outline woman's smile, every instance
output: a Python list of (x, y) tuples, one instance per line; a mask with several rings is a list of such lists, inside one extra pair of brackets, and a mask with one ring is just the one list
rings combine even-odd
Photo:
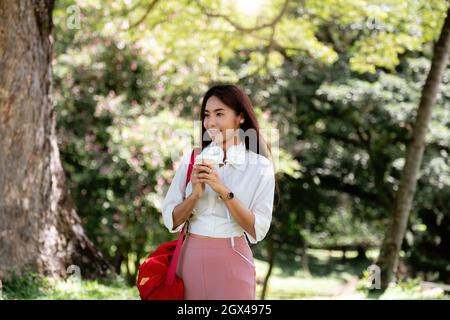
[(221, 130), (216, 128), (212, 129), (209, 129), (207, 130), (208, 134), (211, 138), (212, 139), (214, 139), (218, 137), (218, 136), (221, 132)]
[(220, 131), (221, 133), (221, 130), (216, 128), (212, 128), (214, 129), (210, 129), (206, 130), (208, 131), (208, 134), (215, 135), (217, 135)]

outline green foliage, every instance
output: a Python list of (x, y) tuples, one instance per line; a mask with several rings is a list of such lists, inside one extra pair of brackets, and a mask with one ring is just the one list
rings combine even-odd
[[(161, 203), (184, 148), (192, 143), (198, 128), (191, 122), (198, 119), (200, 99), (210, 84), (223, 81), (237, 83), (250, 94), (263, 129), (278, 128), (278, 135), (271, 136), (270, 130), (264, 132), (273, 147), (281, 192), (271, 229), (265, 241), (254, 248), (256, 253), (267, 257), (271, 249), (288, 256), (312, 246), (379, 244), (398, 184), (404, 156), (430, 59), (432, 42), (436, 39), (448, 4), (445, 0), (407, 2), (399, 0), (375, 1), (334, 0), (298, 2), (270, 1), (255, 15), (242, 9), (233, 1), (161, 1), (145, 16), (148, 1), (59, 1), (54, 13), (56, 29), (54, 76), (60, 150), (70, 189), (89, 236), (131, 284), (134, 280), (139, 262), (160, 243), (174, 237), (163, 228), (160, 213)], [(449, 219), (448, 204), (450, 184), (448, 142), (450, 138), (450, 72), (447, 70), (434, 113), (404, 249), (411, 266), (427, 276), (447, 281)], [(75, 2), (82, 12), (81, 30), (68, 28), (66, 7)]]
[(43, 294), (43, 290), (48, 287), (49, 283), (47, 279), (35, 273), (28, 273), (23, 276), (13, 275), (11, 279), (7, 282), (3, 282), (2, 295), (1, 299), (34, 299), (39, 296)]

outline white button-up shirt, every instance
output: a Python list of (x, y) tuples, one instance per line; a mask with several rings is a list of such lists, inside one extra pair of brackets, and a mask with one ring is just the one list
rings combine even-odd
[[(275, 180), (273, 162), (265, 157), (245, 148), (245, 144), (241, 141), (239, 145), (233, 145), (228, 148), (225, 163), (222, 167), (216, 166), (222, 182), (232, 191), (237, 199), (255, 215), (255, 222), (256, 240), (249, 234), (236, 222), (223, 201), (219, 197), (217, 193), (205, 182), (205, 191), (194, 207), (193, 215), (190, 219), (190, 232), (205, 236), (221, 238), (241, 236), (246, 233), (250, 243), (254, 244), (262, 240), (266, 235), (271, 225), (275, 185)], [(180, 232), (185, 222), (173, 230), (173, 209), (192, 193), (192, 185), (190, 181), (185, 189), (186, 178), (192, 149), (184, 153), (181, 163), (177, 169), (163, 203), (162, 213), (165, 226), (172, 233)]]

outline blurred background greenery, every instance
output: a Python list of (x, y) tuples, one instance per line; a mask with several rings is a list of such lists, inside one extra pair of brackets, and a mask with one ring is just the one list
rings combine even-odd
[[(386, 1), (338, 0), (308, 1), (262, 0), (258, 1), (185, 1), (130, 0), (112, 1), (61, 0), (54, 11), (54, 97), (58, 115), (58, 137), (63, 164), (73, 199), (89, 236), (107, 257), (124, 280), (105, 284), (94, 282), (52, 284), (46, 279), (28, 281), (26, 297), (37, 298), (138, 298), (134, 284), (139, 263), (161, 243), (174, 239), (177, 235), (169, 233), (162, 223), (161, 204), (184, 149), (193, 143), (194, 121), (199, 119), (200, 98), (212, 83), (231, 82), (245, 89), (252, 99), (263, 128), (279, 130), (279, 135), (268, 140), (276, 146), (278, 176), (281, 191), (274, 213), (272, 226), (265, 240), (251, 247), (257, 260), (258, 296), (276, 299), (366, 297), (364, 282), (368, 268), (377, 256), (395, 193), (421, 92), (430, 64), (433, 43), (438, 36), (449, 3), (444, 0)], [(387, 291), (383, 296), (406, 298), (447, 297), (443, 289), (425, 291), (424, 282), (450, 283), (450, 165), (449, 156), (450, 126), (450, 69), (447, 68), (434, 112), (417, 189), (401, 254), (400, 285)], [(18, 298), (21, 284), (18, 280), (4, 286), (5, 297)], [(81, 26), (74, 28), (67, 20), (79, 10)], [(28, 283), (38, 283), (36, 291)]]

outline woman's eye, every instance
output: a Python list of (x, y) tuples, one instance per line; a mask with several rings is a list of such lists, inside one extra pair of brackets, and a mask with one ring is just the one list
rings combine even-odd
[(218, 113), (217, 116), (222, 116), (224, 114), (222, 113)]

